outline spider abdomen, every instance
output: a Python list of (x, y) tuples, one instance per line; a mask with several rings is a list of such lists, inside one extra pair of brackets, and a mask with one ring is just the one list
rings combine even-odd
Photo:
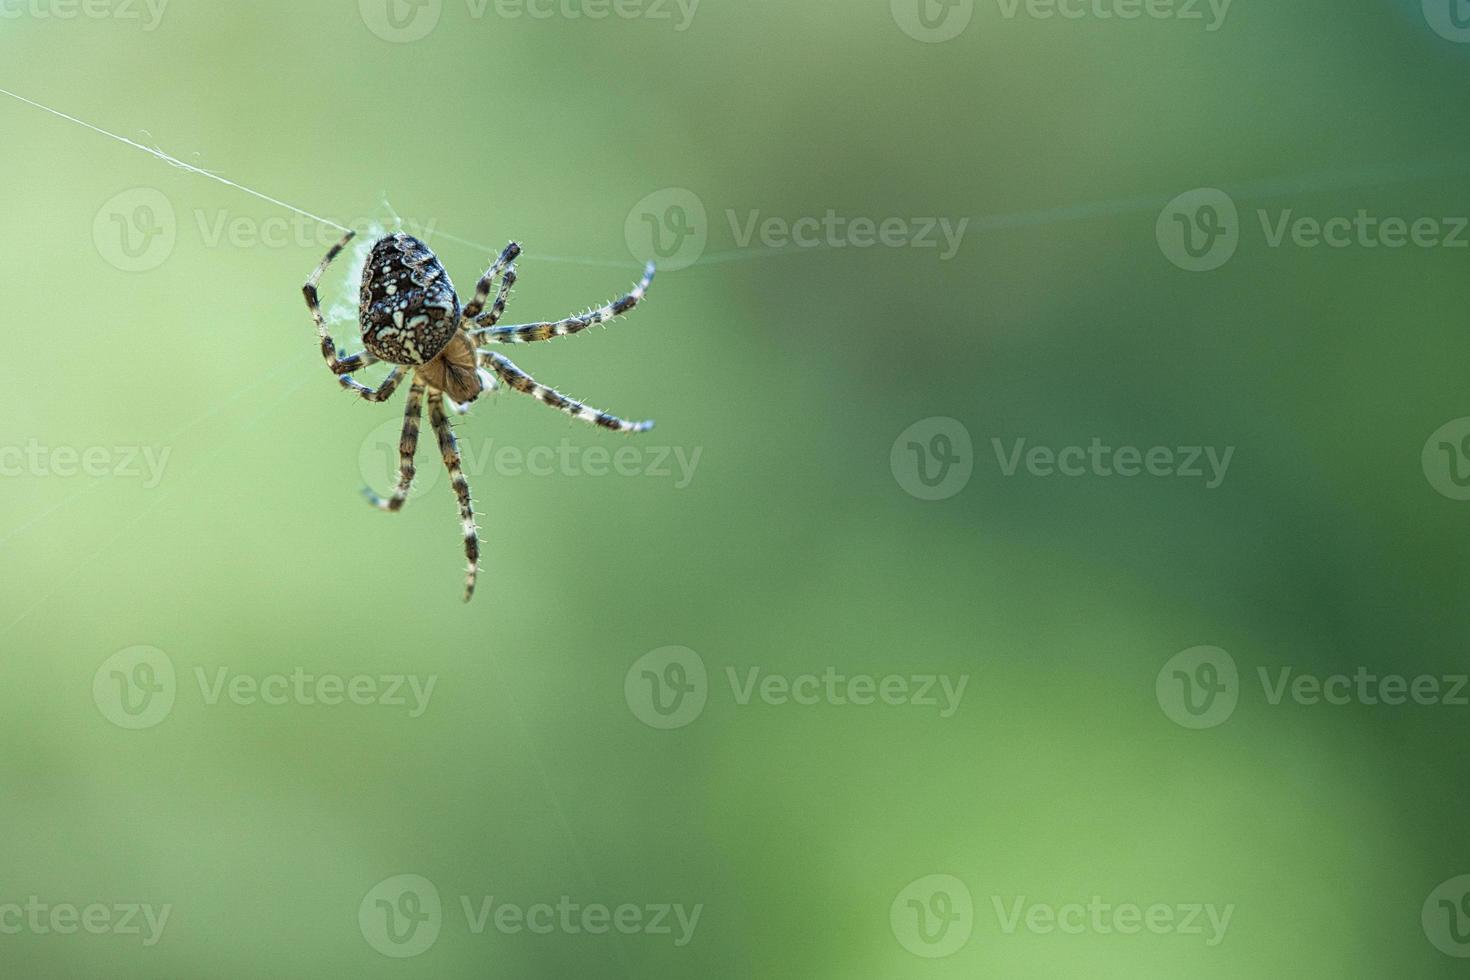
[(432, 361), (449, 343), (458, 330), (461, 307), (447, 272), (433, 252), (420, 240), (401, 232), (376, 241), (363, 270), (359, 314), (364, 344), (377, 358), (394, 364), (419, 365)]

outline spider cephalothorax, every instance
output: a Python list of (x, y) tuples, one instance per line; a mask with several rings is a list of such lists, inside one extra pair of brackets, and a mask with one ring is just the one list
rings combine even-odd
[[(365, 351), (350, 355), (337, 350), (320, 307), (318, 287), (322, 274), (355, 235), (349, 231), (326, 255), (304, 286), (305, 299), (318, 328), (322, 355), (342, 386), (371, 402), (387, 401), (410, 369), (413, 374), (400, 444), (400, 471), (397, 487), (387, 499), (367, 490), (368, 499), (381, 510), (396, 512), (403, 507), (413, 480), (422, 404), (427, 396), (430, 418), (459, 503), (468, 562), (465, 601), (473, 596), (479, 564), (478, 534), (468, 484), (462, 473), (459, 452), (445, 412), (445, 398), (460, 415), (486, 390), (494, 390), (500, 381), (574, 417), (624, 434), (648, 431), (653, 422), (630, 423), (576, 401), (538, 383), (501, 354), (478, 348), (483, 344), (532, 342), (573, 334), (627, 312), (641, 301), (655, 273), (651, 262), (633, 292), (600, 308), (560, 321), (497, 326), (516, 278), (514, 261), (521, 249), (512, 241), (478, 282), (474, 298), (463, 309), (444, 266), (423, 242), (401, 232), (376, 241), (363, 269), (359, 313)], [(380, 361), (395, 365), (376, 389), (353, 380), (351, 372)], [(483, 310), (497, 276), (501, 283), (490, 310)]]

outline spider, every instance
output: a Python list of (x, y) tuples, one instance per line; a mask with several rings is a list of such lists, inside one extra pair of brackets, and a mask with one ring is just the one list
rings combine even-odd
[[(499, 381), (573, 417), (619, 433), (641, 433), (653, 428), (653, 421), (628, 422), (577, 401), (539, 383), (500, 353), (479, 349), (480, 345), (527, 343), (571, 335), (629, 312), (642, 300), (655, 274), (654, 263), (649, 263), (639, 284), (629, 294), (597, 309), (559, 321), (499, 326), (509, 294), (516, 280), (515, 260), (522, 250), (513, 240), (481, 277), (472, 300), (463, 307), (440, 260), (421, 240), (401, 232), (378, 239), (373, 245), (362, 274), (359, 319), (365, 350), (352, 355), (336, 348), (320, 306), (318, 286), (326, 269), (356, 235), (350, 230), (328, 252), (302, 288), (317, 328), (323, 357), (342, 387), (369, 402), (382, 403), (389, 399), (407, 374), (412, 373), (400, 443), (400, 468), (397, 486), (387, 499), (365, 488), (368, 501), (383, 512), (399, 512), (407, 499), (414, 476), (422, 403), (427, 397), (429, 416), (459, 505), (468, 564), (464, 602), (473, 598), (479, 566), (479, 537), (468, 483), (463, 474), (460, 454), (444, 406), (462, 416), (482, 392), (498, 390)], [(394, 366), (376, 389), (355, 381), (350, 373), (381, 361)], [(484, 309), (497, 276), (501, 280), (493, 305)]]

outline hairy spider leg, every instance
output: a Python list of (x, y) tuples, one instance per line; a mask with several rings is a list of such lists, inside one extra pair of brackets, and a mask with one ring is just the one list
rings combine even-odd
[(638, 285), (628, 294), (599, 308), (560, 321), (501, 326), (496, 326), (494, 320), (489, 320), (470, 332), (478, 343), (509, 344), (543, 341), (574, 334), (622, 315), (630, 311), (642, 301), (655, 275), (655, 266), (650, 263)]
[(415, 458), (418, 442), (422, 411), (421, 407), (426, 385), (417, 379), (411, 385), (407, 398), (399, 447), (400, 465), (398, 482), (391, 496), (387, 498), (380, 497), (370, 488), (364, 488), (364, 494), (372, 505), (383, 511), (395, 513), (401, 510), (408, 496), (415, 474)]
[(582, 421), (588, 422), (619, 433), (640, 433), (654, 428), (654, 421), (628, 422), (600, 410), (588, 406), (536, 381), (507, 358), (494, 351), (479, 350), (480, 364), (493, 371), (511, 388)]
[(519, 255), (521, 250), (518, 243), (511, 241), (499, 257), (492, 264), (478, 282), (473, 299), (463, 308), (463, 317), (468, 320), (472, 320), (480, 314), (489, 296), (491, 286), (495, 278)]
[(318, 289), (322, 277), (329, 265), (345, 248), (355, 236), (356, 232), (348, 230), (338, 242), (331, 247), (302, 288), (305, 300), (317, 327), (323, 357), (332, 373), (339, 375), (344, 375), (377, 362), (377, 358), (366, 351), (346, 356), (339, 356), (336, 346), (329, 333), (320, 305)]
[(479, 541), (469, 486), (463, 474), (461, 459), (455, 438), (443, 405), (446, 396), (436, 389), (430, 388), (428, 392), (430, 421), (437, 436), (443, 462), (449, 474), (452, 488), (459, 502), (466, 556), (468, 563), (464, 601), (469, 602), (474, 593), (479, 567)]

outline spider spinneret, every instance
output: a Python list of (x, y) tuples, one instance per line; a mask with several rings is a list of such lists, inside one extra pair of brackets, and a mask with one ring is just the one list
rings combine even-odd
[[(328, 252), (302, 288), (317, 327), (322, 355), (343, 388), (370, 402), (386, 402), (409, 372), (412, 376), (400, 442), (400, 471), (396, 488), (387, 499), (365, 490), (370, 503), (382, 510), (397, 513), (406, 501), (415, 473), (415, 458), (423, 403), (427, 397), (430, 420), (459, 505), (467, 560), (465, 602), (473, 596), (479, 565), (478, 530), (457, 444), (444, 409), (446, 398), (454, 412), (463, 415), (482, 392), (496, 390), (500, 382), (574, 417), (620, 433), (642, 433), (654, 427), (652, 422), (629, 422), (588, 406), (539, 383), (498, 352), (481, 349), (479, 345), (525, 343), (570, 335), (628, 312), (642, 300), (655, 274), (652, 262), (634, 291), (604, 306), (564, 320), (499, 326), (516, 274), (515, 261), (522, 249), (512, 241), (479, 280), (472, 300), (462, 307), (445, 267), (423, 241), (401, 232), (375, 241), (363, 269), (358, 315), (365, 350), (352, 355), (337, 350), (320, 306), (318, 287), (325, 270), (356, 235), (350, 230)], [(350, 373), (380, 361), (394, 366), (376, 389), (355, 381)], [(488, 311), (484, 309), (497, 278), (500, 286)]]

